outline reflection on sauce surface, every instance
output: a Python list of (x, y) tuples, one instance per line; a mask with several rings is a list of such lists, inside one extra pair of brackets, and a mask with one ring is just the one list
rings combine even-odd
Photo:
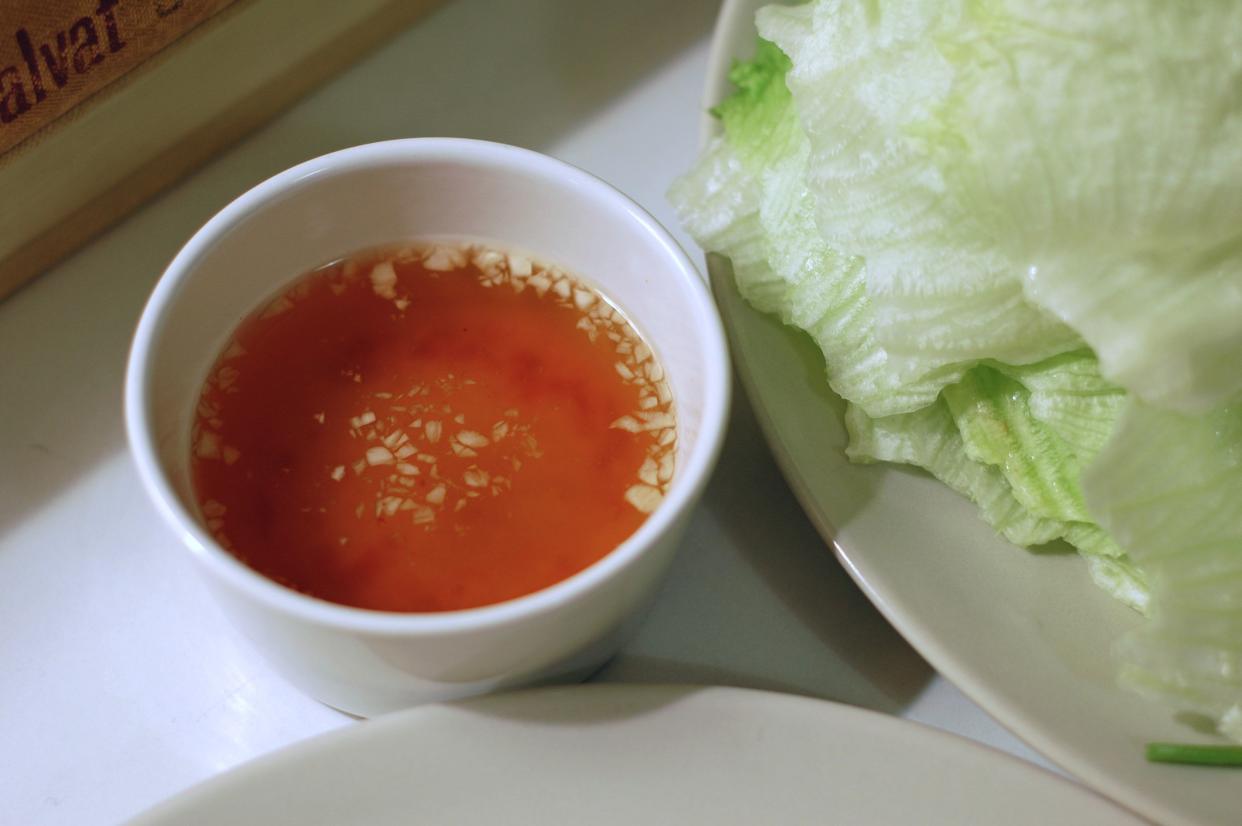
[(539, 590), (591, 565), (628, 537), (658, 504), (673, 474), (675, 434), (671, 395), (657, 360), (632, 327), (600, 294), (568, 274), (484, 246), (421, 245), (366, 253), (308, 274), (241, 324), (204, 384), (194, 427), (192, 476), (204, 519), (220, 543), (258, 572), (300, 591), (343, 604), (389, 611), (444, 611), (491, 604)]

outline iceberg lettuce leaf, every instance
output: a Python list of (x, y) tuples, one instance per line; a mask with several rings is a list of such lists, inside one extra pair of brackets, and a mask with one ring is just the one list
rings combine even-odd
[(1083, 476), (1087, 504), (1143, 570), (1152, 588), (1151, 619), (1121, 640), (1117, 647), (1121, 678), (1132, 687), (1220, 717), (1242, 707), (1242, 406), (1221, 407), (1205, 415), (1189, 416), (1132, 401), (1122, 415), (1116, 433)]

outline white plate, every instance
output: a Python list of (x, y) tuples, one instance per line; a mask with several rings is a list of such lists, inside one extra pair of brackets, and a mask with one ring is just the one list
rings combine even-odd
[(489, 697), (460, 704), (422, 706), (334, 732), (247, 765), (189, 791), (134, 821), (132, 826), (262, 823), (266, 826), (330, 824), (604, 824), (875, 824), (1047, 824), (1051, 823), (1136, 824), (1140, 822), (1093, 793), (1031, 765), (960, 738), (880, 714), (816, 700), (744, 689), (601, 685), (541, 690)]
[[(727, 259), (709, 255), (708, 268), (742, 381), (780, 466), (804, 508), (850, 573), (879, 609), (933, 666), (1022, 739), (1089, 785), (1149, 817), (1171, 824), (1242, 824), (1242, 771), (1151, 765), (1142, 756), (1147, 740), (1204, 740), (1182, 717), (1120, 689), (1115, 683), (1109, 646), (1139, 618), (1094, 587), (1077, 556), (1040, 556), (1006, 543), (979, 519), (974, 506), (925, 474), (893, 466), (854, 466), (844, 458), (843, 403), (826, 388), (821, 354), (808, 337), (754, 311), (737, 294)], [(729, 93), (726, 71), (731, 61), (751, 55), (756, 37), (752, 16), (759, 0), (726, 0), (716, 29), (704, 105), (713, 105)], [(705, 135), (716, 127), (705, 121)]]

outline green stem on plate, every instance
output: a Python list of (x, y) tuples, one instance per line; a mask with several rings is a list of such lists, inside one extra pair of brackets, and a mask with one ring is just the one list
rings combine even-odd
[(1146, 756), (1148, 761), (1153, 762), (1242, 767), (1242, 746), (1227, 746), (1184, 744), (1153, 742), (1146, 745)]

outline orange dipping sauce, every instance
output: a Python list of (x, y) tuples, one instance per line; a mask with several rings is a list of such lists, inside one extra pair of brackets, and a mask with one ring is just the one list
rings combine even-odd
[(598, 292), (569, 274), (502, 251), (471, 245), (417, 245), (365, 253), (305, 275), (265, 307), (243, 320), (204, 383), (192, 436), (192, 480), (203, 517), (216, 540), (243, 562), (273, 580), (315, 597), (361, 608), (407, 612), (449, 611), (496, 603), (545, 588), (593, 564), (631, 535), (658, 504), (672, 478), (676, 433), (671, 394), (658, 361), (628, 321)]

